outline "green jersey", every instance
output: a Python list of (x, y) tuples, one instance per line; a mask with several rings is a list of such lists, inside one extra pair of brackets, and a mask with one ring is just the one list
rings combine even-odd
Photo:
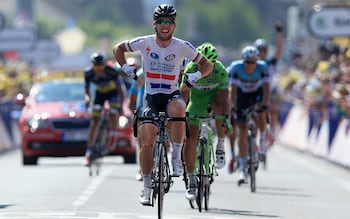
[[(209, 75), (198, 80), (193, 86), (191, 90), (191, 93), (198, 93), (202, 95), (204, 91), (205, 92), (216, 89), (221, 90), (219, 89), (224, 89), (228, 88), (229, 82), (229, 76), (224, 65), (219, 61), (216, 61), (214, 65), (214, 69), (213, 70)], [(194, 63), (195, 62), (190, 62), (186, 67), (184, 71), (187, 75), (188, 74), (198, 71), (198, 64)], [(183, 77), (183, 81), (184, 83), (184, 79)]]
[[(228, 89), (229, 83), (229, 76), (224, 65), (220, 61), (216, 61), (214, 65), (214, 69), (209, 75), (198, 80), (193, 86), (190, 91), (189, 100), (186, 111), (189, 112), (190, 118), (192, 114), (193, 115), (203, 115), (203, 116), (207, 115), (207, 107), (213, 100), (221, 89)], [(185, 67), (184, 73), (189, 74), (198, 71), (198, 64), (191, 62)], [(191, 124), (199, 125), (198, 121), (190, 119)], [(183, 84), (186, 79), (184, 74), (182, 81)]]

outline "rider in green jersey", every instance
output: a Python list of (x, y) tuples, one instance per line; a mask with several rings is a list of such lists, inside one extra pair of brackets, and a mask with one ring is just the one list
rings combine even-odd
[[(184, 151), (184, 158), (188, 175), (189, 183), (189, 188), (186, 192), (186, 198), (193, 201), (196, 197), (196, 180), (193, 174), (195, 168), (196, 154), (196, 146), (198, 145), (200, 125), (199, 121), (193, 118), (194, 115), (199, 115), (204, 116), (208, 115), (208, 105), (211, 107), (214, 115), (224, 115), (228, 114), (229, 107), (228, 104), (228, 90), (229, 76), (224, 65), (219, 61), (217, 59), (218, 54), (216, 49), (211, 43), (204, 43), (196, 49), (214, 64), (214, 70), (208, 75), (200, 79), (190, 88), (186, 85), (187, 75), (197, 71), (199, 67), (197, 63), (191, 62), (186, 66), (182, 82), (181, 91), (184, 98), (187, 103), (187, 107), (186, 111), (189, 113), (190, 121), (189, 129), (190, 131), (190, 135), (186, 140)], [(224, 120), (216, 120), (216, 124), (218, 137), (218, 141), (216, 149), (216, 164), (218, 169), (224, 168), (225, 163), (225, 156), (224, 143), (226, 132), (224, 125)]]

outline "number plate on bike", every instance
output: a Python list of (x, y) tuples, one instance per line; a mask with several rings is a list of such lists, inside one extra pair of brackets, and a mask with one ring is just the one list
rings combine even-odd
[(62, 140), (65, 141), (86, 141), (88, 136), (88, 135), (87, 131), (80, 131), (78, 132), (68, 132), (62, 133)]

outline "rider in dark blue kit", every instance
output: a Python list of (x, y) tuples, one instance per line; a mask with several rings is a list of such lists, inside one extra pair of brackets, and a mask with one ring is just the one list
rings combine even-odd
[(88, 108), (90, 104), (91, 99), (90, 90), (90, 84), (93, 83), (96, 89), (95, 92), (95, 97), (93, 101), (92, 118), (89, 129), (89, 133), (86, 152), (85, 156), (86, 158), (86, 166), (90, 165), (91, 160), (92, 148), (97, 127), (101, 111), (103, 108), (105, 101), (109, 101), (110, 111), (109, 140), (108, 144), (108, 148), (112, 149), (115, 143), (117, 134), (116, 132), (117, 124), (117, 119), (122, 111), (122, 105), (124, 98), (125, 86), (120, 73), (114, 68), (112, 66), (106, 65), (105, 57), (101, 54), (97, 53), (93, 53), (91, 57), (92, 66), (85, 70), (85, 98), (86, 108)]
[(246, 175), (245, 171), (247, 152), (247, 127), (243, 111), (245, 109), (252, 105), (256, 105), (258, 113), (256, 118), (257, 126), (260, 132), (260, 153), (266, 153), (265, 133), (266, 131), (266, 116), (265, 112), (268, 108), (270, 92), (269, 93), (270, 78), (266, 62), (258, 60), (259, 58), (259, 52), (255, 46), (248, 46), (242, 49), (241, 55), (242, 59), (232, 62), (227, 69), (230, 75), (231, 97), (231, 102), (232, 112), (236, 112), (236, 120), (239, 131), (238, 139), (239, 151), (239, 165), (240, 169), (239, 178), (239, 183), (246, 181)]

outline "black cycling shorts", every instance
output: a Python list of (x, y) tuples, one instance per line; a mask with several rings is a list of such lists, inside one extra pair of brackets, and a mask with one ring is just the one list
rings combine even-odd
[(263, 88), (261, 87), (259, 87), (256, 91), (247, 93), (243, 92), (240, 88), (237, 88), (237, 102), (236, 121), (243, 121), (246, 119), (244, 113), (243, 115), (243, 111), (251, 106), (261, 102), (263, 97)]

